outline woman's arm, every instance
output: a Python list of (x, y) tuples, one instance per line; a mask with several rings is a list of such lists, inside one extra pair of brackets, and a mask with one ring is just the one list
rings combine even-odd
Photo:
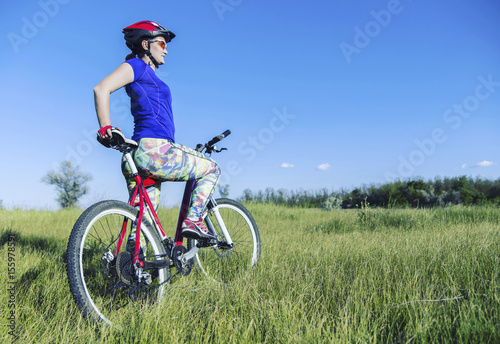
[[(94, 89), (94, 98), (97, 117), (101, 128), (107, 126), (111, 125), (109, 105), (110, 95), (112, 93), (118, 89), (134, 81), (134, 73), (131, 65), (127, 63), (123, 63), (114, 71), (99, 83)], [(107, 135), (111, 138), (111, 132), (109, 128), (107, 131)]]

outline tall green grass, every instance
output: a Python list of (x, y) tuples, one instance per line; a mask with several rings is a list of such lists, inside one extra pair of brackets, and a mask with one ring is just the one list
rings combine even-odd
[[(91, 343), (168, 342), (172, 343), (201, 342), (226, 343), (258, 342), (269, 343), (313, 343), (317, 342), (372, 343), (500, 342), (500, 211), (493, 207), (458, 207), (431, 209), (367, 209), (326, 212), (314, 209), (294, 209), (263, 204), (247, 204), (259, 225), (262, 241), (262, 256), (258, 267), (245, 279), (229, 287), (222, 287), (195, 273), (172, 284), (167, 295), (158, 306), (144, 307), (140, 313), (124, 308), (119, 319), (122, 329), (91, 324), (81, 317), (69, 291), (65, 268), (65, 250), (70, 231), (81, 211), (0, 211), (0, 234), (1, 280), (7, 280), (7, 254), (9, 233), (16, 237), (16, 332), (20, 343)], [(160, 217), (173, 235), (178, 209), (160, 210)], [(6, 326), (0, 326), (0, 341), (7, 342), (12, 339)], [(0, 300), (5, 315), (8, 295), (2, 285)], [(8, 323), (3, 314), (0, 324)]]

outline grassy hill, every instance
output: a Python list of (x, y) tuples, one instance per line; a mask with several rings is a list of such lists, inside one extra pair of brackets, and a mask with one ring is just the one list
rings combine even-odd
[[(0, 342), (10, 342), (13, 338), (7, 325), (14, 323), (18, 343), (96, 343), (167, 342), (171, 343), (202, 342), (225, 343), (258, 342), (273, 343), (348, 342), (387, 343), (468, 342), (500, 342), (500, 210), (496, 207), (451, 207), (432, 209), (362, 209), (327, 212), (316, 209), (299, 209), (263, 204), (248, 204), (256, 220), (262, 237), (262, 256), (259, 266), (245, 279), (229, 287), (221, 287), (196, 274), (177, 280), (159, 305), (144, 307), (139, 314), (124, 310), (121, 318), (123, 329), (92, 325), (82, 318), (70, 294), (65, 269), (65, 250), (71, 229), (82, 210), (40, 211), (0, 210), (1, 310)], [(158, 212), (172, 235), (178, 212), (177, 208)], [(16, 293), (10, 294), (13, 285)]]

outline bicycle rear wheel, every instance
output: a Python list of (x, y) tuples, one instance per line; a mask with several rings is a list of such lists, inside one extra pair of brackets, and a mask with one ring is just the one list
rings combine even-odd
[[(69, 239), (67, 251), (67, 270), (69, 285), (75, 301), (84, 316), (102, 322), (112, 325), (119, 316), (118, 310), (128, 305), (133, 301), (144, 300), (148, 302), (157, 302), (162, 299), (169, 276), (169, 267), (143, 270), (139, 278), (137, 271), (132, 265), (133, 253), (126, 250), (127, 240), (137, 221), (138, 215), (138, 210), (125, 203), (117, 201), (103, 201), (88, 208), (80, 217), (75, 224)], [(151, 225), (144, 221), (141, 225), (141, 237), (145, 237), (145, 244), (141, 244), (144, 261), (149, 262), (154, 261), (165, 266), (165, 260), (171, 261), (166, 256), (164, 247)], [(119, 254), (115, 254), (119, 239), (124, 223), (126, 227), (126, 233)], [(143, 302), (135, 302), (134, 305), (139, 305)]]
[[(215, 200), (216, 206), (208, 210), (205, 218), (205, 222), (209, 228), (212, 226), (220, 243), (217, 247), (201, 248), (194, 259), (201, 271), (210, 278), (215, 281), (222, 284), (228, 284), (237, 280), (245, 276), (251, 268), (255, 266), (260, 258), (261, 248), (261, 243), (258, 228), (255, 221), (250, 213), (243, 205), (231, 199), (224, 198)], [(225, 247), (226, 239), (221, 229), (224, 224), (233, 242), (233, 248)], [(188, 250), (196, 245), (196, 240), (188, 239)]]

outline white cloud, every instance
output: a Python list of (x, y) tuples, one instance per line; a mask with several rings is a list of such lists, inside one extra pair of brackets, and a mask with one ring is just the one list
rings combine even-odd
[(485, 161), (482, 161), (476, 164), (475, 166), (480, 167), (487, 167), (491, 166), (495, 164), (494, 162), (483, 160)]
[(282, 168), (294, 168), (295, 166), (293, 164), (287, 163), (283, 163), (279, 166)]
[(329, 163), (325, 163), (323, 164), (319, 164), (321, 165), (317, 166), (317, 170), (324, 171), (326, 171), (330, 169), (330, 165)]
[(463, 163), (461, 167), (462, 169), (478, 167), (488, 167), (494, 165), (498, 164), (497, 163), (490, 161), (485, 160), (480, 162), (479, 162), (475, 164), (469, 165), (471, 164)]

